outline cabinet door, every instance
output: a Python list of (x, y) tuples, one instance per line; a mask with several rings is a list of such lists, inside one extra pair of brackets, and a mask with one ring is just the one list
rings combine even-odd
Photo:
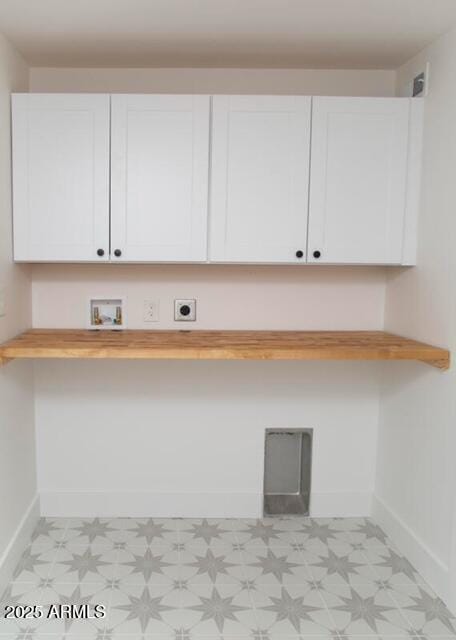
[(211, 176), (210, 261), (217, 262), (298, 263), (306, 261), (306, 240), (307, 228), (311, 99), (307, 97), (261, 96), (217, 96), (213, 98)]
[(207, 212), (210, 100), (208, 96), (162, 95), (116, 95), (112, 97), (111, 128), (112, 143), (111, 224), (111, 260), (176, 262), (181, 261), (205, 261), (207, 257)]
[(109, 259), (109, 95), (14, 94), (12, 98), (14, 247), (15, 260), (22, 261), (104, 261)]
[(308, 258), (308, 262), (400, 264), (402, 259), (403, 233), (406, 200), (409, 100), (398, 98), (344, 98), (319, 97), (313, 98)]

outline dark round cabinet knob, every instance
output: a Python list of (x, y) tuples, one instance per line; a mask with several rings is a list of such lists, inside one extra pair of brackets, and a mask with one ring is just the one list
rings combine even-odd
[(316, 260), (317, 259), (321, 257), (321, 252), (318, 250), (317, 250), (313, 252), (313, 256)]
[(296, 254), (296, 257), (300, 259), (301, 257), (302, 259), (304, 254), (302, 250), (297, 250), (295, 256)]
[(104, 250), (100, 248), (100, 249), (97, 250), (97, 255), (100, 257), (104, 256)]
[(121, 250), (120, 249), (116, 249), (114, 252), (114, 254), (116, 257), (120, 257), (122, 254)]

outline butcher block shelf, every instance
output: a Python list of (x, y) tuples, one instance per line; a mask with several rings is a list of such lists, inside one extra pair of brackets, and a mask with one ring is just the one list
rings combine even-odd
[(450, 356), (447, 350), (391, 334), (379, 331), (144, 331), (140, 330), (104, 331), (50, 329), (34, 329), (25, 332), (0, 346), (0, 364), (4, 364), (10, 360), (27, 358), (44, 359), (55, 358), (124, 359), (279, 360), (416, 360), (424, 362), (440, 369), (448, 369)]

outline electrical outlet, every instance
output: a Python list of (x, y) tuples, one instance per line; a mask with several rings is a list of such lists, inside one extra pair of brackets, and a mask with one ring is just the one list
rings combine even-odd
[(143, 322), (159, 322), (159, 301), (155, 300), (144, 300), (143, 317)]
[(6, 315), (6, 291), (5, 287), (0, 287), (0, 317), (2, 317)]
[(196, 321), (196, 299), (175, 299), (175, 308), (174, 321)]

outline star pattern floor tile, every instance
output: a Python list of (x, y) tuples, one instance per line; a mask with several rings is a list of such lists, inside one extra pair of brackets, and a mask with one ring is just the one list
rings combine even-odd
[[(456, 640), (456, 619), (374, 521), (365, 518), (327, 519), (295, 518), (235, 519), (73, 518), (69, 519), (42, 518), (14, 573), (14, 578), (0, 599), (0, 640), (323, 640)], [(54, 605), (91, 612), (91, 617), (61, 619), (49, 615)], [(15, 619), (4, 618), (5, 606), (15, 607), (18, 612), (27, 612), (26, 606), (42, 608), (44, 616)], [(93, 616), (96, 605), (104, 606), (105, 617)]]

